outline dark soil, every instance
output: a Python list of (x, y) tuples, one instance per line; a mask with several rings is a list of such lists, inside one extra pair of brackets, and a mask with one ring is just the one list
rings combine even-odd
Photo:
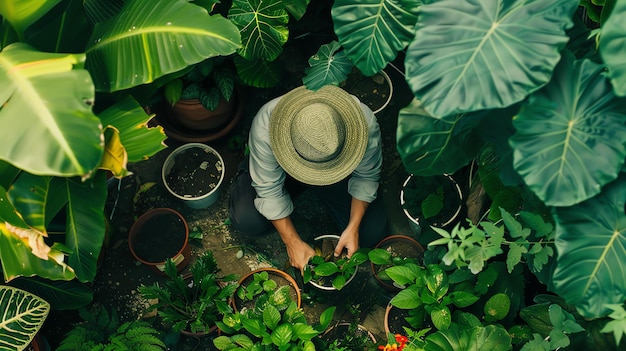
[[(403, 207), (407, 210), (412, 217), (436, 227), (442, 227), (451, 219), (452, 219), (462, 206), (462, 200), (459, 196), (456, 182), (450, 181), (450, 178), (443, 176), (433, 176), (429, 177), (414, 177), (409, 181), (404, 189), (404, 198), (405, 202)], [(432, 206), (426, 203), (435, 198), (439, 198), (442, 203), (441, 209), (432, 214), (424, 214), (423, 209), (427, 206)]]
[(393, 307), (389, 311), (387, 322), (388, 327), (390, 333), (394, 334), (398, 334), (405, 335), (404, 327), (412, 328), (405, 318), (408, 316), (408, 310), (405, 310)]
[(347, 80), (340, 86), (345, 90), (358, 98), (362, 102), (366, 104), (372, 111), (376, 111), (384, 106), (387, 102), (391, 93), (391, 88), (382, 74), (378, 73), (370, 77), (365, 76), (356, 69), (351, 73), (349, 74)]
[(180, 250), (183, 246), (185, 241), (185, 226), (183, 222), (179, 217), (172, 213), (164, 213), (149, 219), (140, 227), (132, 243), (134, 252), (145, 261), (153, 263), (159, 263), (163, 262), (168, 258), (173, 258)]
[[(395, 258), (402, 261), (400, 263), (405, 261), (416, 262), (420, 262), (423, 260), (424, 248), (420, 246), (416, 246), (415, 243), (407, 239), (399, 238), (394, 239), (390, 239), (380, 243), (377, 247), (385, 250), (391, 254), (392, 260)], [(384, 279), (378, 274), (391, 266), (392, 265), (376, 265), (372, 264), (374, 273), (386, 289), (393, 291), (399, 290), (399, 288), (395, 287), (390, 279)]]
[(212, 191), (218, 184), (223, 169), (223, 165), (217, 156), (211, 152), (198, 148), (188, 148), (176, 156), (174, 165), (166, 176), (166, 181), (170, 188), (177, 194), (184, 197), (199, 197)]

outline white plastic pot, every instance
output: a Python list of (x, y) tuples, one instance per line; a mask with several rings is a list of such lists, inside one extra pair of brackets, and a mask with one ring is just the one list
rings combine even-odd
[[(221, 156), (216, 150), (209, 146), (201, 143), (187, 143), (177, 148), (170, 153), (163, 164), (162, 171), (162, 180), (165, 187), (170, 194), (179, 199), (186, 205), (191, 208), (198, 209), (207, 208), (218, 200), (220, 193), (220, 189), (223, 182), (225, 173), (224, 166), (224, 162)], [(204, 153), (210, 153), (216, 156), (218, 160), (215, 165), (220, 174), (215, 183), (207, 184), (208, 191), (202, 195), (198, 196), (187, 194), (179, 194), (174, 191), (168, 181), (168, 175), (177, 162), (182, 162), (179, 156), (184, 152), (193, 148), (198, 149), (200, 156)], [(193, 163), (200, 171), (207, 166), (199, 155), (197, 164)]]

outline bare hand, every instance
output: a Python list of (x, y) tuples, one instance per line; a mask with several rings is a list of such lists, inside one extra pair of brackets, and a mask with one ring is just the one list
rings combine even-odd
[(339, 257), (344, 249), (348, 250), (347, 251), (347, 257), (350, 258), (353, 253), (357, 251), (359, 247), (359, 243), (358, 230), (351, 230), (346, 228), (341, 235), (336, 247), (334, 251), (334, 256)]
[(290, 263), (293, 267), (300, 269), (301, 273), (303, 272), (304, 268), (308, 263), (309, 259), (315, 255), (315, 251), (310, 245), (303, 241), (299, 240), (287, 246), (287, 253), (289, 257)]

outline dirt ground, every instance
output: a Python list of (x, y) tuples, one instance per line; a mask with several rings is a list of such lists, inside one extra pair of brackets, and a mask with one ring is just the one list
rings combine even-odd
[[(249, 124), (256, 111), (265, 102), (277, 95), (277, 91), (256, 89), (243, 93), (247, 96), (244, 115), (237, 128), (226, 137), (208, 144), (218, 150), (224, 159), (226, 176), (218, 201), (206, 209), (191, 209), (167, 193), (161, 181), (161, 166), (166, 157), (180, 142), (167, 139), (168, 147), (149, 159), (129, 166), (133, 174), (122, 179), (109, 181), (109, 197), (106, 208), (113, 230), (111, 240), (105, 248), (105, 258), (92, 285), (94, 292), (94, 302), (116, 308), (122, 321), (140, 318), (148, 303), (139, 296), (137, 287), (142, 284), (147, 285), (164, 278), (133, 258), (128, 247), (128, 231), (137, 217), (151, 208), (168, 207), (177, 210), (185, 217), (192, 233), (201, 233), (203, 238), (192, 240), (192, 257), (208, 249), (213, 252), (223, 273), (234, 273), (240, 276), (257, 268), (267, 266), (285, 270), (298, 279), (303, 296), (303, 308), (311, 322), (316, 322), (322, 310), (331, 305), (337, 305), (336, 320), (352, 320), (352, 315), (346, 307), (356, 307), (360, 323), (365, 326), (380, 340), (384, 340), (383, 321), (385, 306), (392, 295), (382, 289), (371, 274), (369, 265), (360, 266), (356, 279), (340, 292), (323, 292), (301, 282), (299, 274), (289, 267), (286, 251), (277, 233), (247, 241), (229, 228), (227, 212), (230, 182), (243, 155), (241, 141), (246, 139)], [(383, 137), (384, 159), (379, 196), (385, 200), (391, 226), (391, 234), (413, 234), (399, 204), (400, 187), (406, 175), (395, 147), (396, 118), (399, 109), (407, 105), (412, 97), (399, 71), (388, 67), (387, 72), (394, 83), (394, 94), (389, 105), (377, 115)], [(317, 235), (338, 233), (328, 214), (313, 194), (306, 191), (294, 200), (296, 209), (292, 217), (301, 236), (310, 243)], [(76, 314), (53, 312), (43, 329), (54, 349), (72, 321), (78, 321)], [(196, 339), (184, 337), (173, 350), (211, 350), (210, 338)]]

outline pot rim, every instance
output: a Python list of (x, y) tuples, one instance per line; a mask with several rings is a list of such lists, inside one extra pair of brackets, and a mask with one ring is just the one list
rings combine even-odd
[[(381, 240), (375, 245), (374, 249), (379, 248), (388, 242), (397, 240), (402, 241), (408, 242), (412, 245), (418, 248), (422, 252), (422, 256), (425, 251), (424, 247), (417, 240), (410, 236), (402, 234), (396, 234), (385, 237)], [(371, 271), (375, 278), (383, 287), (389, 291), (398, 291), (403, 290), (395, 285), (390, 284), (385, 282), (379, 278), (376, 272), (376, 267), (380, 265), (376, 265), (370, 261), (370, 265)]]
[[(287, 280), (293, 289), (296, 293), (297, 299), (296, 303), (298, 308), (302, 307), (301, 306), (301, 294), (300, 289), (296, 281), (291, 275), (284, 271), (277, 268), (271, 267), (262, 267), (244, 274), (237, 282), (238, 286), (242, 285), (247, 279), (257, 273), (265, 271), (272, 275), (276, 275)], [(236, 304), (236, 300), (233, 296), (231, 300), (231, 306), (235, 312), (239, 310)]]
[[(458, 217), (461, 211), (463, 204), (462, 202), (464, 197), (461, 189), (458, 183), (451, 175), (444, 173), (439, 176), (444, 176), (450, 180), (456, 190), (456, 192), (461, 202), (457, 207), (455, 212), (447, 221), (443, 223), (438, 225), (437, 227), (445, 227), (449, 225), (455, 221)], [(406, 202), (404, 195), (405, 189), (408, 184), (415, 176), (412, 174), (410, 174), (403, 183), (401, 187), (400, 196), (400, 204), (406, 217), (413, 223), (418, 226), (421, 226), (419, 218), (413, 217), (404, 206)]]
[[(339, 240), (341, 236), (334, 234), (323, 234), (325, 235), (321, 235), (314, 238), (314, 241), (317, 241), (325, 239), (335, 239)], [(311, 280), (308, 283), (319, 289), (329, 291), (336, 291), (337, 289), (332, 286), (323, 286)], [(349, 279), (346, 280), (346, 282), (344, 286), (347, 285), (354, 279), (358, 272), (358, 264), (354, 272)]]
[(147, 261), (137, 255), (134, 249), (133, 244), (136, 235), (140, 227), (150, 219), (160, 214), (173, 214), (181, 220), (184, 226), (185, 238), (183, 243), (180, 249), (172, 258), (180, 257), (182, 254), (183, 260), (176, 264), (179, 271), (182, 270), (190, 258), (189, 245), (189, 230), (187, 221), (179, 212), (173, 209), (164, 207), (162, 208), (155, 208), (148, 211), (143, 214), (134, 222), (129, 231), (128, 242), (129, 248), (133, 257), (140, 262), (157, 270), (162, 272), (161, 267), (165, 266), (165, 261), (159, 262), (153, 262)]
[[(193, 143), (187, 143), (180, 146), (175, 149), (168, 155), (163, 164), (161, 175), (162, 181), (168, 192), (180, 200), (194, 202), (201, 201), (219, 192), (219, 190), (225, 178), (225, 163), (220, 153), (215, 149), (205, 144), (192, 142)], [(212, 153), (218, 157), (219, 161), (222, 165), (219, 181), (213, 189), (205, 194), (195, 197), (186, 197), (176, 193), (172, 190), (167, 181), (167, 175), (171, 168), (177, 155), (190, 148), (199, 148), (208, 153)]]

